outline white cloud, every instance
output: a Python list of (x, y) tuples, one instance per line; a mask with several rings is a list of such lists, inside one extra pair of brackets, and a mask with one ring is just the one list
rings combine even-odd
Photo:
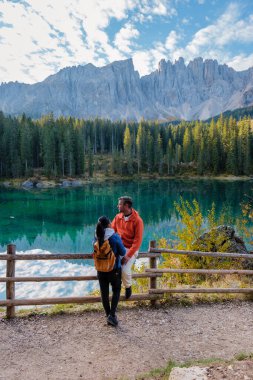
[(133, 62), (135, 69), (139, 72), (141, 76), (148, 74), (153, 70), (154, 66), (153, 60), (151, 56), (150, 51), (138, 51), (133, 53)]
[(165, 46), (169, 51), (173, 51), (176, 47), (177, 43), (180, 38), (180, 36), (175, 32), (177, 31), (172, 30), (169, 34), (167, 38), (166, 37)]
[[(3, 0), (1, 4), (0, 20), (2, 24), (0, 40), (1, 57), (0, 70), (0, 81), (18, 80), (30, 83), (42, 80), (49, 75), (57, 72), (63, 67), (89, 63), (101, 66), (113, 61), (132, 57), (135, 65), (141, 75), (147, 74), (156, 69), (160, 58), (174, 60), (181, 56), (185, 58), (186, 62), (198, 56), (205, 58), (215, 58), (220, 62), (227, 62), (238, 68), (247, 65), (252, 66), (251, 61), (252, 55), (238, 54), (234, 58), (229, 50), (229, 45), (235, 42), (248, 43), (253, 43), (253, 14), (244, 19), (240, 19), (240, 7), (235, 3), (231, 3), (223, 15), (214, 22), (196, 32), (188, 43), (182, 46), (183, 36), (172, 25), (165, 40), (159, 41), (154, 33), (152, 47), (148, 49), (141, 48), (140, 44), (144, 35), (143, 29), (158, 19), (167, 23), (178, 13), (175, 6), (179, 2), (170, 0), (65, 0), (27, 0), (23, 2), (14, 2)], [(110, 39), (108, 32), (110, 23), (112, 19), (120, 21), (121, 29), (115, 31), (115, 37)], [(187, 25), (189, 17), (182, 19), (182, 25)], [(200, 4), (205, 1), (197, 0)]]
[(246, 56), (243, 54), (233, 57), (232, 59), (227, 61), (228, 66), (232, 67), (233, 68), (238, 71), (240, 71), (248, 69), (249, 67), (253, 67), (253, 54), (248, 55), (250, 56)]
[(163, 2), (158, 2), (154, 8), (153, 9), (153, 13), (159, 15), (163, 15), (163, 16), (167, 15), (167, 9), (165, 5), (166, 4), (161, 3)]
[[(125, 58), (118, 50), (111, 45), (107, 34), (104, 30), (109, 24), (111, 17), (120, 20), (127, 17), (127, 12), (137, 5), (132, 0), (118, 0), (117, 2), (110, 0), (99, 1), (89, 0), (82, 2), (75, 0), (63, 2), (59, 0), (29, 0), (25, 3), (12, 3), (5, 0), (1, 6), (2, 23), (12, 24), (14, 28), (1, 28), (1, 38), (0, 42), (1, 52), (1, 66), (8, 68), (8, 73), (0, 69), (0, 81), (19, 80), (29, 82), (39, 81), (63, 67), (90, 62), (96, 64), (98, 59), (101, 64), (118, 59)], [(102, 53), (105, 58), (100, 58)]]
[(238, 5), (233, 3), (228, 8), (226, 12), (218, 19), (216, 23), (210, 25), (205, 28), (199, 30), (195, 35), (190, 43), (186, 47), (187, 51), (191, 54), (195, 56), (202, 54), (202, 51), (205, 51), (210, 48), (217, 47), (217, 49), (223, 48), (226, 45), (235, 41), (240, 42), (253, 42), (253, 15), (249, 16), (248, 20), (238, 20), (238, 16), (240, 13)]
[[(61, 0), (27, 0), (23, 2), (11, 2), (7, 0), (3, 0), (1, 6), (1, 21), (6, 27), (1, 28), (0, 48), (3, 53), (1, 56), (0, 81), (20, 80), (29, 83), (42, 80), (47, 76), (56, 72), (63, 67), (81, 64), (90, 63), (97, 65), (103, 65), (111, 61), (127, 58), (126, 54), (130, 55), (135, 47), (132, 41), (139, 36), (139, 30), (130, 22), (126, 22), (125, 26), (116, 34), (114, 46), (110, 41), (106, 30), (112, 18), (119, 20), (127, 20), (130, 11), (135, 11), (134, 13), (139, 15), (139, 19), (152, 21), (153, 17), (163, 16), (170, 17), (176, 13), (169, 0), (87, 0), (83, 1), (77, 0), (70, 0), (62, 2)], [(133, 15), (133, 21), (137, 19)]]
[[(174, 16), (178, 13), (174, 6), (173, 8), (172, 1), (168, 0), (154, 0), (150, 2), (144, 1), (143, 1), (140, 7), (140, 11), (144, 10), (143, 11), (143, 13), (151, 14), (156, 15), (163, 16), (167, 16), (169, 17)], [(144, 3), (146, 5), (143, 7)]]
[(133, 62), (135, 67), (139, 72), (141, 76), (146, 75), (153, 71), (157, 69), (159, 61), (164, 58), (168, 59), (168, 52), (162, 43), (158, 42), (152, 49), (145, 51), (140, 51), (134, 52), (133, 57)]
[(186, 25), (189, 24), (190, 20), (186, 18), (183, 18), (182, 20), (182, 24)]
[(119, 50), (125, 53), (131, 53), (132, 49), (131, 50), (131, 45), (134, 44), (132, 40), (137, 38), (140, 34), (138, 30), (135, 28), (129, 23), (122, 28), (120, 30), (116, 35), (115, 37), (114, 44)]

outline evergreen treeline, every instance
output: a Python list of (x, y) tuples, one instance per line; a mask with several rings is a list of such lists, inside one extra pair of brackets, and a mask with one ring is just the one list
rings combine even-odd
[[(239, 120), (245, 117), (249, 118), (249, 116), (252, 120), (253, 116), (253, 106), (248, 106), (250, 107), (245, 107), (236, 109), (232, 111), (226, 111), (223, 113), (223, 117), (226, 118), (232, 117), (231, 116), (237, 120)], [(215, 122), (216, 121), (219, 119), (220, 115), (217, 115), (212, 118), (207, 119), (206, 122), (210, 122), (213, 118)]]
[(101, 171), (108, 174), (128, 175), (144, 173), (166, 175), (175, 175), (187, 172), (199, 174), (215, 174), (226, 173), (236, 175), (248, 175), (253, 173), (253, 133), (250, 119), (246, 117), (238, 122), (232, 118), (225, 118), (221, 115), (217, 121), (205, 122), (183, 122), (176, 126), (172, 125), (163, 126), (155, 122), (142, 121), (138, 123), (114, 122), (107, 120), (82, 120), (70, 117), (54, 119), (52, 115), (45, 116), (38, 120), (33, 120), (24, 115), (19, 118), (6, 117), (0, 111), (0, 178), (6, 178), (28, 176), (32, 175), (38, 171), (48, 176), (80, 176), (84, 175), (93, 176), (95, 171)]

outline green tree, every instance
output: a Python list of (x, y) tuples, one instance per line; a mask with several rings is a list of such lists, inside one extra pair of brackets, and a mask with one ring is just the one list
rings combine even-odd
[(145, 141), (144, 134), (145, 132), (142, 123), (140, 123), (138, 128), (136, 140), (137, 161), (138, 173), (138, 175), (142, 168), (143, 160), (145, 153)]
[(154, 140), (152, 135), (150, 131), (150, 129), (147, 134), (146, 152), (145, 157), (146, 157), (147, 171), (149, 173), (151, 173), (153, 171), (154, 161)]
[(130, 130), (128, 126), (127, 126), (124, 133), (124, 154), (126, 159), (128, 171), (129, 174), (133, 174), (133, 168), (132, 149), (132, 140)]
[(175, 154), (172, 142), (172, 141), (171, 137), (168, 141), (167, 148), (166, 156), (167, 160), (167, 166), (168, 170), (167, 171), (168, 175), (172, 175), (174, 174), (175, 166)]
[(94, 173), (94, 159), (93, 150), (90, 142), (89, 141), (88, 148), (88, 174), (90, 178), (92, 178)]
[(161, 136), (159, 132), (157, 138), (154, 148), (154, 158), (155, 170), (158, 171), (159, 174), (162, 174), (163, 168), (163, 147)]
[(187, 163), (192, 161), (193, 157), (193, 141), (191, 129), (192, 128), (188, 127), (185, 130), (185, 131), (183, 139), (183, 147), (182, 151), (183, 155), (183, 161)]
[(33, 156), (32, 135), (32, 125), (29, 119), (28, 120), (24, 114), (23, 115), (20, 122), (20, 145), (21, 159), (22, 165), (24, 168), (23, 172), (26, 176), (32, 174), (32, 168), (34, 167), (33, 162)]

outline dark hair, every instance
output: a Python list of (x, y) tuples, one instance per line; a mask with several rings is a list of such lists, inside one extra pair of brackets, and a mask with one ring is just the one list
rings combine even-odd
[(100, 247), (104, 242), (105, 229), (109, 226), (110, 222), (111, 223), (108, 217), (104, 216), (101, 216), (98, 220), (98, 222), (96, 226), (96, 237), (98, 241)]
[(129, 207), (130, 208), (132, 207), (133, 203), (132, 198), (128, 196), (122, 196), (117, 200), (122, 200), (125, 206), (126, 203)]

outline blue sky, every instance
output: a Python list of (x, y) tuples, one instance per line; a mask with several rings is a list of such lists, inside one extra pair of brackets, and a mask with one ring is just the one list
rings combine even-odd
[(91, 63), (100, 67), (117, 60), (133, 58), (134, 66), (141, 76), (148, 74), (156, 69), (160, 60), (164, 58), (173, 62), (180, 57), (184, 58), (186, 63), (197, 57), (217, 59), (219, 63), (225, 63), (239, 71), (253, 66), (253, 0), (247, 0), (85, 0), (0, 0), (0, 82), (17, 81), (28, 83), (41, 81), (65, 67)]

